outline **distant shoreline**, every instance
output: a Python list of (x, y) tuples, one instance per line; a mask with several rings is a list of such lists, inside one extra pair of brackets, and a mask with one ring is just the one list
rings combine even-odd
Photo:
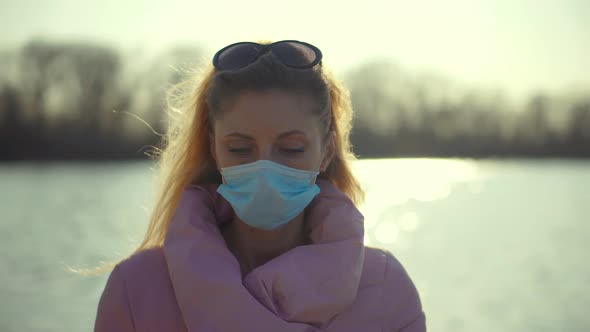
[[(165, 91), (175, 84), (191, 77), (189, 73), (177, 70), (203, 56), (199, 48), (177, 48), (166, 51), (151, 62), (138, 61), (131, 63), (119, 52), (105, 45), (77, 42), (50, 42), (36, 40), (24, 45), (18, 54), (4, 57), (0, 53), (0, 161), (15, 160), (87, 160), (91, 161), (149, 159), (145, 154), (159, 144), (168, 126)], [(379, 61), (362, 64), (341, 77), (350, 93), (354, 113), (351, 140), (355, 152), (363, 158), (423, 157), (454, 158), (590, 158), (590, 90), (574, 90), (562, 93), (542, 91), (529, 97), (521, 104), (514, 104), (500, 91), (488, 91), (454, 86), (453, 80), (435, 75), (421, 75), (401, 69), (394, 63)]]

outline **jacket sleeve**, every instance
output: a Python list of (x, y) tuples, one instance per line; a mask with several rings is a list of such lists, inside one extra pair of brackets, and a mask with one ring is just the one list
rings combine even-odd
[(418, 291), (410, 277), (405, 269), (397, 259), (390, 252), (385, 251), (386, 258), (385, 285), (385, 291), (383, 294), (383, 304), (385, 308), (390, 308), (390, 313), (386, 319), (384, 331), (407, 332), (426, 332), (426, 320), (419, 295)]
[(112, 331), (135, 331), (131, 309), (126, 286), (126, 281), (119, 265), (117, 265), (111, 273), (108, 279), (104, 290), (99, 301), (95, 323), (94, 332)]

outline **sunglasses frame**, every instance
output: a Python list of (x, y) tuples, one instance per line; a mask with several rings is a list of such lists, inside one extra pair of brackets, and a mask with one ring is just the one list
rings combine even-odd
[[(231, 70), (222, 68), (219, 63), (219, 59), (222, 54), (229, 49), (238, 45), (254, 45), (260, 47), (257, 54), (252, 61), (239, 68), (232, 70), (238, 70), (243, 68), (253, 63), (262, 55), (269, 52), (274, 56), (286, 66), (293, 68), (300, 69), (306, 69), (311, 68), (318, 64), (321, 66), (321, 63), (323, 55), (319, 48), (311, 44), (304, 42), (296, 40), (282, 40), (268, 44), (261, 44), (254, 42), (240, 42), (234, 43), (224, 47), (217, 52), (216, 53), (213, 58), (213, 66), (218, 70)], [(302, 45), (310, 49), (314, 52), (316, 56), (314, 60), (310, 63), (303, 66), (296, 66), (290, 65), (286, 63), (278, 56), (273, 51), (273, 47), (278, 44), (282, 44), (283, 43), (293, 43)]]

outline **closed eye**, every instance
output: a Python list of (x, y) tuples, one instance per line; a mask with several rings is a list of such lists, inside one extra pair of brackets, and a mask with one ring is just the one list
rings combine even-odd
[(282, 152), (293, 154), (300, 153), (304, 152), (304, 149), (281, 149)]
[(227, 150), (231, 153), (241, 154), (245, 154), (251, 152), (251, 148), (230, 148)]

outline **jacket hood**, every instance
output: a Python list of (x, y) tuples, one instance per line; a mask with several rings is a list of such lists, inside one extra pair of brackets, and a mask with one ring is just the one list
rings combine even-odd
[(227, 247), (220, 230), (222, 224), (231, 221), (233, 214), (231, 207), (216, 191), (218, 185), (189, 186), (184, 191), (169, 225), (164, 244), (164, 253), (176, 298), (188, 330), (226, 331), (238, 328), (249, 331), (313, 331), (325, 325), (354, 302), (362, 273), (364, 257), (364, 235), (363, 218), (350, 199), (326, 180), (318, 179), (319, 193), (305, 211), (305, 218), (310, 234), (311, 244), (296, 247), (251, 271), (242, 279), (239, 263)]

